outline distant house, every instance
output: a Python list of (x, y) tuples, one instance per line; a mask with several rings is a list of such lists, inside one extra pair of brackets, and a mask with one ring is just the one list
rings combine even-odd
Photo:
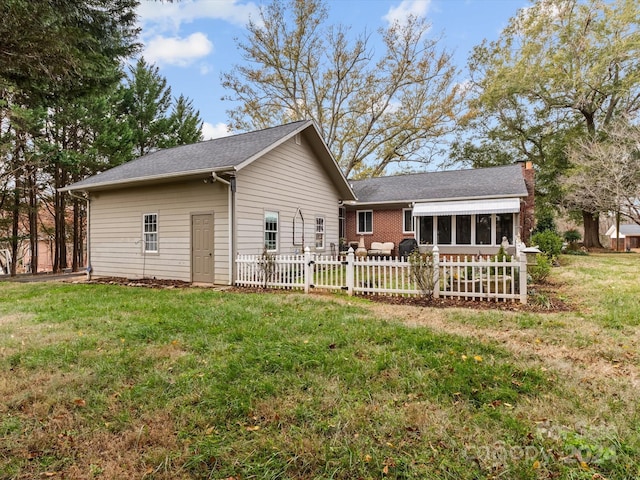
[(429, 249), (437, 244), (442, 254), (494, 254), (505, 238), (514, 253), (514, 242), (518, 236), (526, 242), (534, 225), (534, 172), (530, 163), (479, 169), (432, 172), (373, 178), (351, 182), (358, 201), (342, 207), (341, 216), (344, 220), (343, 235), (348, 243), (356, 243), (362, 238), (366, 248), (370, 250), (372, 242), (394, 242), (396, 256), (401, 240), (414, 237), (421, 249)]
[(234, 279), (234, 258), (237, 253), (258, 254), (265, 248), (270, 252), (284, 254), (299, 253), (308, 245), (312, 251), (328, 253), (338, 244), (339, 234), (338, 208), (340, 203), (356, 201), (354, 194), (312, 121), (300, 121), (268, 129), (157, 151), (66, 187), (61, 190), (84, 194), (88, 201), (88, 262), (94, 274), (104, 276), (123, 276), (131, 278), (153, 277), (205, 283), (232, 284)]
[(617, 245), (616, 239), (620, 238), (620, 249), (625, 250), (636, 249), (640, 248), (640, 225), (634, 224), (620, 224), (620, 234), (618, 237), (616, 227), (615, 225), (610, 227), (606, 234), (610, 239), (611, 243), (610, 244), (612, 249), (616, 249)]

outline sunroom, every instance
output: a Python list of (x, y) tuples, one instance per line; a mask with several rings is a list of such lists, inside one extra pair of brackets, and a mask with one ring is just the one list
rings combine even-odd
[(518, 197), (486, 200), (432, 202), (418, 203), (413, 206), (412, 214), (414, 219), (415, 238), (422, 247), (437, 245), (443, 253), (451, 252), (462, 253), (490, 253), (506, 241), (512, 247), (518, 233), (520, 202)]

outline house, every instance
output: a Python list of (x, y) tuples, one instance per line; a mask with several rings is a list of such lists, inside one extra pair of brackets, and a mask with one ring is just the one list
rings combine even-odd
[(620, 236), (619, 234), (620, 244), (618, 249), (616, 239), (618, 238), (616, 226), (613, 224), (605, 234), (610, 238), (610, 244), (612, 249), (616, 250), (620, 249), (626, 251), (640, 248), (640, 225), (634, 224), (621, 224), (620, 227)]
[(269, 252), (281, 254), (301, 253), (307, 245), (315, 252), (331, 253), (339, 238), (338, 208), (340, 202), (356, 201), (353, 192), (312, 121), (300, 121), (276, 127), (157, 151), (63, 188), (74, 195), (83, 195), (88, 202), (88, 264), (95, 275), (135, 278), (153, 277), (205, 283), (232, 284), (234, 280), (234, 259), (237, 254), (260, 254), (266, 248)]
[(515, 252), (514, 243), (519, 236), (522, 241), (527, 242), (534, 225), (534, 172), (531, 162), (519, 164), (479, 169), (432, 172), (382, 177), (353, 181), (352, 186), (358, 201), (344, 205), (341, 214), (343, 235), (348, 243), (358, 242), (362, 237), (366, 249), (370, 249), (372, 242), (394, 242), (397, 256), (399, 243), (408, 238), (415, 239), (422, 250), (430, 249), (437, 244), (440, 252), (446, 254), (495, 254), (506, 237), (510, 254)]
[[(8, 229), (0, 231), (0, 253), (0, 275), (10, 274), (11, 265), (15, 260), (16, 274), (33, 273), (34, 269), (34, 256), (31, 250), (31, 242), (27, 214), (19, 211), (18, 222), (17, 250), (13, 259), (11, 240), (11, 222)], [(44, 203), (40, 203), (37, 212), (38, 237), (37, 246), (37, 265), (35, 271), (41, 273), (53, 271), (55, 250), (54, 239), (54, 226), (55, 220), (52, 212)], [(66, 243), (66, 261), (68, 266), (72, 266), (73, 254), (73, 243)]]

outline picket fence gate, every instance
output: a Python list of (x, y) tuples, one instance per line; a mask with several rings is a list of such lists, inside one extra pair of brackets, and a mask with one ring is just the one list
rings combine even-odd
[(236, 255), (236, 286), (305, 290), (307, 294), (311, 289), (334, 290), (344, 290), (350, 295), (400, 295), (407, 296), (430, 295), (436, 298), (460, 298), (482, 301), (512, 301), (527, 302), (527, 266), (526, 257), (523, 253), (516, 257), (479, 256), (465, 257), (440, 256), (437, 246), (433, 248), (432, 290), (427, 292), (419, 287), (412, 273), (412, 264), (405, 258), (356, 257), (352, 248), (346, 255), (330, 256), (313, 254), (307, 246), (303, 255)]

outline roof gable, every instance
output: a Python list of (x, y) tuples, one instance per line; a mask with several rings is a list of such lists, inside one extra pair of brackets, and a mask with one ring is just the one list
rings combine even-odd
[(251, 132), (156, 151), (90, 177), (61, 189), (60, 191), (105, 189), (171, 179), (224, 171), (237, 171), (253, 162), (263, 155), (297, 134), (303, 132), (311, 139), (316, 154), (346, 200), (353, 199), (353, 194), (347, 182), (329, 151), (312, 121), (305, 120)]
[(424, 201), (440, 201), (456, 199), (489, 198), (524, 197), (528, 194), (520, 164), (477, 169), (432, 172), (365, 179), (352, 182), (352, 187), (358, 199), (358, 204), (393, 203)]

